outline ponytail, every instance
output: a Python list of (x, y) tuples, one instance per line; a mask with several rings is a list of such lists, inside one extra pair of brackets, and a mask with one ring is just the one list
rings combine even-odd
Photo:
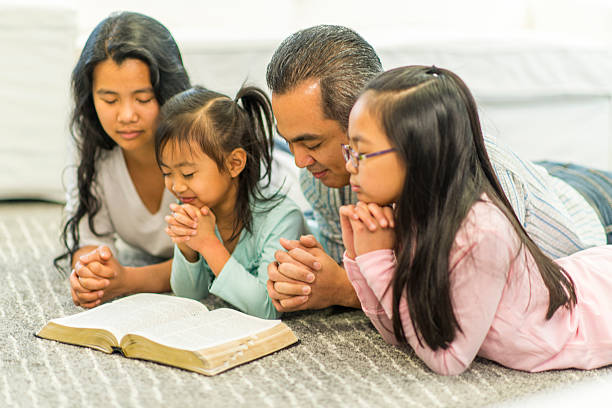
[(241, 104), (248, 117), (250, 124), (249, 128), (252, 129), (251, 141), (243, 141), (244, 145), (252, 147), (251, 151), (246, 150), (249, 155), (258, 160), (264, 168), (263, 174), (260, 174), (260, 179), (265, 181), (264, 187), (268, 187), (271, 183), (272, 161), (272, 155), (274, 143), (273, 138), (273, 116), (271, 103), (267, 95), (259, 88), (252, 86), (243, 86), (236, 95), (235, 102)]

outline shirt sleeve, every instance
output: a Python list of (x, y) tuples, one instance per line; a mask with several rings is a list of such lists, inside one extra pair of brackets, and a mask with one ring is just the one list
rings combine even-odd
[[(504, 289), (510, 263), (515, 253), (505, 239), (491, 232), (487, 233), (481, 231), (478, 235), (478, 240), (472, 243), (459, 259), (454, 262), (449, 273), (451, 296), (455, 316), (461, 330), (457, 330), (454, 339), (446, 349), (439, 348), (435, 351), (428, 347), (426, 343), (420, 344), (413, 329), (407, 304), (404, 298), (400, 303), (400, 316), (407, 341), (423, 361), (435, 372), (446, 375), (459, 374), (467, 369), (477, 354), (491, 326)], [(356, 261), (367, 283), (390, 319), (392, 315), (392, 290), (388, 290), (395, 266), (395, 259), (387, 253), (374, 252), (358, 256)]]
[(200, 254), (198, 254), (198, 260), (192, 263), (187, 260), (179, 249), (175, 244), (170, 282), (172, 291), (178, 296), (190, 298), (198, 300), (208, 297), (211, 278), (209, 273), (204, 267), (204, 262)]
[[(372, 323), (386, 341), (391, 344), (397, 345), (399, 344), (393, 332), (393, 325), (389, 314), (387, 315), (378, 298), (371, 288), (361, 272), (357, 263), (353, 260), (347, 257), (345, 252), (343, 263), (349, 279), (356, 292), (361, 304), (361, 308)], [(383, 273), (387, 274), (392, 274), (395, 267), (395, 257), (392, 250), (381, 250), (380, 255), (380, 259), (388, 258), (384, 264), (391, 269)], [(391, 257), (394, 261), (388, 262)]]
[(257, 250), (260, 255), (259, 263), (256, 274), (252, 274), (232, 256), (225, 265), (210, 287), (210, 292), (220, 297), (238, 308), (244, 312), (257, 317), (272, 319), (279, 317), (279, 313), (275, 308), (268, 294), (266, 285), (268, 278), (267, 266), (275, 260), (274, 254), (277, 250), (282, 248), (279, 242), (279, 238), (296, 239), (304, 232), (304, 221), (301, 211), (296, 207), (288, 213), (272, 213), (267, 216), (268, 221), (263, 229), (255, 234), (258, 238)]
[(526, 226), (526, 207), (525, 203), (528, 201), (527, 192), (528, 191), (520, 177), (508, 169), (503, 168), (496, 164), (492, 163), (495, 172), (499, 182), (515, 213), (521, 225)]

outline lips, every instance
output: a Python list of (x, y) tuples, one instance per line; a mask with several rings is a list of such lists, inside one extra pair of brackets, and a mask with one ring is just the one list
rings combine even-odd
[(196, 197), (178, 197), (180, 201), (186, 204), (188, 204), (194, 202), (196, 199)]
[(324, 177), (328, 172), (328, 170), (316, 171), (309, 170), (314, 177), (318, 179)]
[(133, 139), (139, 136), (144, 131), (140, 130), (121, 130), (116, 132), (124, 139), (128, 140)]

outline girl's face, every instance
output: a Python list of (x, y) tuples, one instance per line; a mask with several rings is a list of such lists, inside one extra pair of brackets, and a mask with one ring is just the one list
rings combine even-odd
[(237, 178), (233, 178), (229, 171), (220, 171), (215, 161), (207, 155), (201, 151), (199, 147), (181, 146), (170, 142), (164, 148), (161, 155), (162, 161), (160, 165), (164, 178), (166, 188), (185, 204), (191, 204), (199, 208), (206, 206), (212, 209), (223, 207), (225, 203), (233, 194), (228, 194), (237, 182)]
[(350, 182), (352, 190), (356, 192), (359, 200), (368, 203), (372, 202), (381, 205), (386, 205), (397, 202), (403, 189), (406, 169), (397, 152), (393, 151), (364, 158), (363, 155), (386, 151), (392, 147), (377, 117), (373, 116), (372, 112), (368, 105), (373, 95), (366, 93), (358, 99), (350, 114), (348, 131), (351, 148), (361, 157), (356, 168), (349, 160), (346, 164), (346, 168), (350, 175)]
[(137, 59), (126, 59), (119, 66), (110, 58), (97, 64), (93, 72), (93, 85), (92, 89), (94, 104), (99, 120), (105, 132), (124, 150), (131, 151), (145, 146), (149, 148), (153, 147), (153, 140), (159, 112), (159, 104), (155, 97), (153, 88), (151, 84), (149, 68), (145, 63)]

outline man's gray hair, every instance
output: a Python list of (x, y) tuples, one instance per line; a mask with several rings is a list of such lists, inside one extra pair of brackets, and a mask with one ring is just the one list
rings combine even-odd
[(319, 25), (296, 32), (284, 40), (276, 50), (267, 68), (266, 78), (268, 86), (272, 92), (281, 95), (292, 90), (305, 80), (318, 79), (321, 91), (323, 113), (327, 118), (338, 121), (344, 130), (348, 129), (348, 119), (350, 111), (362, 89), (370, 80), (382, 71), (382, 65), (373, 47), (354, 31), (346, 27), (330, 25)]

